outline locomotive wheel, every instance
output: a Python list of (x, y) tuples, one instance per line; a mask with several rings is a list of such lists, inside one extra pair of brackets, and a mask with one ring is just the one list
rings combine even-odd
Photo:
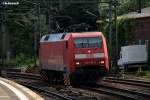
[(48, 77), (48, 81), (50, 84), (54, 84), (53, 83), (55, 79), (53, 78), (55, 77), (53, 73), (51, 71), (47, 71)]
[(45, 70), (41, 70), (41, 72), (40, 72), (42, 80), (47, 81), (48, 81), (48, 77), (46, 71)]
[(63, 73), (62, 72), (52, 71), (47, 71), (47, 73), (48, 79), (51, 84), (59, 84), (63, 82)]
[(83, 75), (82, 75), (75, 74), (71, 75), (71, 84), (75, 86), (84, 85), (95, 85), (96, 83), (96, 79), (95, 79), (88, 77), (87, 77)]
[(61, 83), (62, 85), (63, 81), (63, 72), (57, 72), (56, 75), (56, 83), (60, 84)]

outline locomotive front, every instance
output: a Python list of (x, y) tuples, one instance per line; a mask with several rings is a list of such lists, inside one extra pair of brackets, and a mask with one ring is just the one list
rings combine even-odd
[(73, 49), (74, 55), (74, 62), (73, 60), (74, 68), (75, 71), (74, 71), (73, 75), (77, 77), (77, 78), (89, 80), (89, 79), (96, 80), (101, 77), (105, 75), (108, 71), (109, 70), (108, 63), (108, 58), (106, 42), (104, 36), (99, 32), (94, 32), (90, 34), (89, 33), (79, 34), (72, 34), (72, 38), (74, 46), (73, 45), (74, 51)]

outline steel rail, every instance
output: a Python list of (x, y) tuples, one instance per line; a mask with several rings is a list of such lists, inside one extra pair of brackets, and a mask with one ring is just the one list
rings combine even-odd
[(37, 80), (41, 80), (41, 75), (39, 74), (35, 74), (27, 73), (13, 72), (5, 72), (7, 73), (7, 77), (17, 77), (24, 78)]
[(135, 80), (127, 79), (113, 78), (106, 78), (102, 81), (111, 82), (118, 83), (130, 85), (142, 86), (143, 87), (150, 88), (150, 82), (143, 81)]
[(84, 87), (86, 86), (82, 87), (82, 88), (90, 90), (95, 92), (102, 93), (114, 96), (123, 98), (129, 100), (149, 100), (150, 96), (150, 94), (145, 93), (141, 92), (133, 91), (127, 89), (123, 89), (110, 86), (106, 85), (98, 84), (96, 88), (90, 87)]
[(71, 98), (67, 97), (64, 95), (62, 95), (58, 93), (46, 90), (44, 88), (40, 88), (40, 87), (34, 85), (27, 82), (28, 83), (24, 82), (21, 82), (19, 83), (31, 89), (37, 90), (37, 91), (45, 93), (46, 95), (52, 97), (50, 96), (55, 96), (63, 100), (74, 100)]
[[(62, 100), (76, 100), (76, 99), (70, 96), (66, 96), (59, 93), (50, 91), (38, 86), (38, 84), (36, 87), (36, 84), (33, 84), (28, 82), (17, 80), (18, 83), (27, 87), (31, 89), (36, 90), (40, 92), (42, 92), (47, 96), (51, 97), (54, 96), (60, 98)], [(19, 78), (30, 79), (39, 80), (40, 82), (41, 78), (39, 76), (41, 75), (37, 74), (33, 74), (29, 73), (31, 74), (27, 73), (13, 72), (8, 72), (8, 76), (9, 74), (8, 78), (10, 75), (10, 78), (16, 77)]]
[[(123, 94), (117, 93), (111, 90), (108, 90), (104, 88), (97, 88), (85, 87), (81, 87), (84, 89), (89, 90), (95, 92), (104, 94), (114, 96), (118, 98), (122, 98), (126, 100), (136, 100), (136, 99), (130, 96), (125, 95)], [(113, 98), (112, 97), (112, 99), (113, 99)]]

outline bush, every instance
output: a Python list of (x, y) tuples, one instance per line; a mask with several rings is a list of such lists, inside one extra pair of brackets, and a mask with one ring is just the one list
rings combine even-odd
[(27, 57), (23, 54), (21, 53), (16, 56), (16, 61), (15, 59), (16, 62), (16, 66), (17, 64), (20, 68), (21, 67), (29, 65), (33, 65), (34, 61), (34, 59), (32, 58)]
[[(120, 17), (119, 19), (119, 16), (117, 20), (118, 34), (118, 47), (120, 47), (126, 45), (127, 40), (128, 42), (132, 41), (133, 38), (134, 40), (134, 32), (133, 34), (134, 30), (134, 27), (135, 23), (133, 19), (128, 19)], [(108, 46), (108, 50), (110, 55), (110, 51), (112, 56), (111, 59), (114, 59), (114, 61), (117, 59), (116, 54), (116, 50), (117, 52), (116, 47), (116, 43), (115, 36), (116, 38), (115, 29), (115, 23), (113, 20), (112, 25), (112, 35), (111, 33), (112, 37), (112, 42), (111, 47), (112, 47), (111, 49), (109, 44)], [(109, 42), (109, 24), (111, 24), (106, 21), (102, 21), (104, 22), (100, 22), (99, 25), (99, 26), (101, 30), (104, 34), (106, 38), (108, 44)], [(117, 51), (120, 51), (120, 48), (118, 48), (119, 50)], [(114, 64), (117, 62), (112, 63)]]
[(147, 71), (144, 77), (149, 78), (150, 80), (150, 71)]

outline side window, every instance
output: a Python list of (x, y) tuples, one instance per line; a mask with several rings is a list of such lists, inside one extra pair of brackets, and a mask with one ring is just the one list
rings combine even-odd
[(66, 35), (67, 34), (63, 34), (61, 38), (61, 39), (65, 39), (64, 38)]
[(81, 48), (83, 43), (83, 40), (79, 38), (73, 40), (76, 41), (74, 43), (76, 48)]
[(78, 48), (93, 48), (97, 47), (101, 48), (102, 46), (102, 38), (98, 37), (84, 37), (82, 38), (76, 38), (74, 39), (75, 47)]
[(44, 39), (44, 41), (47, 41), (49, 38), (49, 36), (46, 36)]

